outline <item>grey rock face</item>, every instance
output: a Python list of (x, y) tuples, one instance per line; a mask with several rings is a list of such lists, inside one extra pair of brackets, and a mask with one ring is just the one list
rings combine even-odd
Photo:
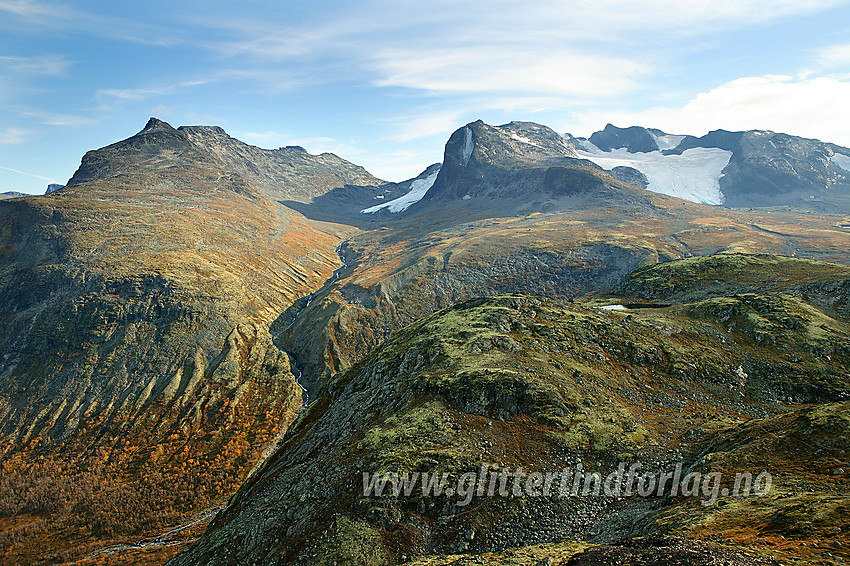
[(607, 124), (603, 131), (593, 133), (589, 139), (589, 141), (604, 151), (611, 151), (612, 149), (625, 148), (632, 153), (657, 151), (659, 148), (655, 139), (647, 129), (642, 127), (636, 126), (625, 128), (620, 128), (616, 127), (611, 124)]

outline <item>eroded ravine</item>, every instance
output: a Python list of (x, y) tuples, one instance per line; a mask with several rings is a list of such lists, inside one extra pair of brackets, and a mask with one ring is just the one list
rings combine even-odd
[(290, 318), (283, 328), (272, 334), (274, 343), (278, 348), (286, 353), (290, 360), (293, 375), (296, 376), (296, 382), (302, 390), (304, 408), (309, 402), (309, 391), (303, 384), (304, 366), (298, 361), (301, 356), (292, 348), (287, 348), (281, 337), (297, 323), (301, 315), (307, 310), (317, 297), (320, 297), (332, 288), (339, 280), (343, 271), (349, 267), (344, 250), (349, 240), (346, 239), (336, 246), (335, 250), (342, 265), (333, 272), (331, 277), (327, 279), (319, 289), (304, 296), (295, 301), (281, 316)]
[[(194, 541), (179, 538), (180, 534), (192, 529), (213, 518), (228, 505), (229, 501), (218, 503), (197, 513), (190, 521), (168, 529), (149, 539), (131, 543), (121, 543), (97, 550), (87, 555), (85, 559), (94, 559), (100, 556), (118, 554), (122, 552), (142, 550), (151, 550), (187, 544)], [(280, 342), (279, 337), (294, 325), (302, 313), (308, 308), (315, 298), (330, 289), (340, 278), (342, 272), (348, 265), (343, 249), (348, 240), (344, 240), (337, 245), (335, 249), (342, 265), (335, 270), (319, 289), (299, 298), (286, 311), (295, 310), (291, 313), (292, 319), (285, 327), (271, 335), (276, 346), (286, 353), (290, 360), (292, 373), (302, 392), (302, 405), (298, 412), (304, 409), (309, 403), (309, 393), (302, 383), (303, 368), (297, 361), (297, 353), (286, 350)], [(266, 447), (246, 477), (246, 481), (254, 475), (277, 449), (288, 428), (283, 426)]]

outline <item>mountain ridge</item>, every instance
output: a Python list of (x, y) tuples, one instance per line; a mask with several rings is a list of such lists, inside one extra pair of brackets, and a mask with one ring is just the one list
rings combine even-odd
[[(87, 154), (70, 186), (49, 195), (0, 202), (0, 315), (11, 323), (0, 330), (0, 413), (2, 420), (0, 536), (2, 563), (48, 564), (157, 534), (205, 515), (233, 494), (265, 454), (274, 453), (252, 478), (270, 470), (292, 443), (283, 436), (298, 413), (294, 436), (319, 413), (340, 410), (314, 404), (299, 413), (303, 386), (311, 399), (331, 399), (344, 379), (365, 369), (390, 341), (402, 348), (408, 325), (525, 304), (574, 315), (593, 323), (574, 339), (583, 349), (594, 324), (620, 334), (632, 323), (594, 307), (621, 300), (633, 304), (678, 299), (695, 280), (715, 294), (685, 297), (691, 302), (658, 312), (660, 328), (712, 326), (712, 340), (732, 330), (742, 348), (764, 353), (781, 343), (812, 373), (809, 380), (791, 363), (760, 354), (740, 366), (764, 395), (752, 406), (771, 413), (771, 403), (841, 403), (834, 362), (817, 362), (823, 354), (843, 359), (822, 340), (843, 336), (846, 311), (842, 268), (826, 269), (803, 258), (850, 264), (850, 232), (841, 227), (845, 216), (786, 207), (757, 210), (710, 206), (644, 190), (641, 171), (625, 167), (608, 171), (581, 156), (585, 141), (527, 121), (492, 126), (476, 121), (457, 130), (447, 142), (444, 159), (412, 180), (386, 184), (336, 156), (314, 156), (297, 147), (266, 151), (238, 141), (216, 126), (173, 127), (155, 118), (137, 135)], [(569, 397), (561, 406), (546, 387), (511, 379), (517, 398), (495, 395), (486, 407), (508, 411), (510, 426), (545, 426), (592, 409)], [(839, 280), (765, 286), (758, 278), (735, 285), (726, 276), (758, 268), (775, 276), (781, 261), (736, 259), (758, 251), (801, 256), (785, 277), (834, 273)], [(508, 370), (513, 352), (502, 328), (495, 343), (473, 326), (465, 339), (472, 358), (504, 349)], [(362, 210), (403, 196), (436, 172), (433, 186), (405, 211), (364, 214)], [(477, 404), (461, 383), (451, 380), (413, 393), (441, 396), (470, 410)], [(539, 324), (524, 307), (507, 333), (520, 345)], [(437, 529), (429, 549), (450, 554), (463, 546), (455, 531)], [(710, 363), (724, 393), (741, 378), (724, 349), (722, 371)], [(492, 541), (535, 542), (515, 523)], [(670, 368), (680, 381), (700, 360), (694, 352)], [(705, 515), (675, 507), (667, 517), (699, 518)], [(376, 510), (388, 533), (396, 511)], [(151, 551), (168, 558), (188, 543)], [(508, 375), (467, 374), (475, 383)], [(656, 340), (649, 325), (633, 338)], [(670, 145), (679, 137), (647, 129)], [(391, 385), (369, 374), (375, 388)], [(670, 342), (675, 360), (685, 350)], [(691, 256), (716, 258), (692, 265)], [(710, 268), (712, 260), (731, 269)]]

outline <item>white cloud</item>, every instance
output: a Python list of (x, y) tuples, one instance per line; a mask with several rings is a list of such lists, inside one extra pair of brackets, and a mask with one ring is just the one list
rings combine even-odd
[(0, 144), (7, 145), (12, 145), (24, 143), (29, 136), (30, 132), (24, 129), (16, 127), (8, 127), (1, 131), (0, 132)]
[(94, 121), (90, 118), (83, 116), (65, 114), (41, 111), (23, 111), (21, 115), (34, 118), (44, 125), (62, 127), (78, 127), (92, 124)]
[(388, 137), (392, 140), (399, 141), (411, 141), (437, 135), (445, 135), (451, 133), (461, 125), (463, 112), (458, 110), (449, 110), (447, 111), (424, 111), (396, 117), (386, 121), (394, 126)]
[(820, 139), (850, 147), (850, 81), (830, 77), (798, 78), (782, 75), (767, 75), (759, 77), (747, 77), (738, 79), (697, 95), (684, 106), (655, 108), (637, 112), (615, 112), (599, 110), (588, 112), (564, 127), (578, 135), (584, 135), (602, 127), (606, 121), (622, 126), (637, 125), (659, 128), (669, 133), (701, 135), (713, 129), (741, 130), (764, 129)]
[(287, 65), (297, 80), (284, 76), (275, 81), (287, 87), (325, 82), (341, 76), (367, 78), (376, 86), (416, 89), (425, 93), (483, 93), (541, 98), (547, 95), (590, 97), (610, 97), (632, 91), (682, 50), (699, 49), (693, 39), (724, 31), (821, 11), (843, 3), (847, 0), (599, 0), (591, 3), (581, 0), (538, 0), (531, 6), (510, 0), (432, 0), (425, 9), (421, 2), (409, 0), (360, 0), (300, 21), (297, 26), (251, 15), (227, 19), (197, 18), (194, 24), (213, 31), (198, 41), (227, 60), (243, 63), (239, 68), (255, 68), (247, 78), (255, 82)]
[(423, 53), (405, 50), (386, 50), (377, 56), (375, 66), (383, 78), (376, 81), (379, 86), (396, 86), (440, 92), (512, 92), (568, 95), (588, 97), (617, 96), (634, 88), (635, 78), (649, 71), (645, 65), (626, 59), (568, 52), (546, 53), (531, 51), (518, 52), (510, 48), (478, 47), (464, 50), (448, 49)]
[(844, 67), (850, 67), (850, 44), (844, 44), (831, 46), (821, 51), (818, 57), (818, 61), (822, 66), (827, 68)]
[(200, 86), (208, 83), (208, 80), (190, 80), (171, 85), (122, 89), (98, 89), (95, 93), (95, 97), (103, 103), (108, 104), (115, 101), (138, 101), (147, 99), (156, 96), (161, 96), (183, 91), (196, 86)]
[(31, 57), (5, 56), (0, 56), (0, 64), (2, 64), (11, 72), (29, 75), (63, 75), (71, 64), (64, 55), (51, 54)]
[(43, 2), (35, 0), (0, 0), (0, 12), (3, 16), (0, 20), (0, 28), (12, 28), (17, 31), (23, 28), (30, 28), (42, 31), (47, 30), (57, 33), (90, 34), (136, 43), (165, 46), (181, 42), (182, 38), (179, 27), (168, 28), (162, 25), (143, 22), (137, 19), (116, 17), (104, 15), (102, 10), (87, 12), (60, 2)]
[[(573, 26), (589, 27), (594, 31), (608, 30), (609, 32), (672, 31), (683, 35), (696, 36), (712, 33), (721, 28), (732, 28), (751, 25), (820, 11), (846, 3), (844, 0), (713, 0), (709, 2), (702, 0), (597, 0), (592, 3), (578, 1), (566, 2), (551, 0), (547, 3), (552, 10), (546, 13), (547, 20), (555, 19), (558, 23), (573, 22)], [(523, 18), (523, 12), (528, 15), (529, 10), (519, 10), (515, 17)]]

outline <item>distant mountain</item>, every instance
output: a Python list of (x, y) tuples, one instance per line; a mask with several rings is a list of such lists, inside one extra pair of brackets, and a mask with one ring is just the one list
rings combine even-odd
[(412, 213), (425, 209), (436, 210), (449, 206), (472, 210), (527, 212), (564, 210), (586, 205), (591, 201), (634, 207), (644, 198), (630, 186), (699, 203), (735, 207), (765, 207), (790, 206), (799, 209), (850, 213), (850, 149), (820, 141), (763, 131), (733, 132), (718, 130), (699, 138), (640, 127), (618, 128), (610, 124), (587, 139), (559, 134), (546, 126), (528, 122), (514, 122), (494, 127), (477, 120), (457, 130), (448, 138), (439, 174), (428, 176), (428, 188), (423, 180), (403, 198), (404, 206), (372, 205), (369, 212)]
[(850, 149), (833, 144), (774, 132), (757, 130), (738, 132), (715, 130), (702, 137), (671, 135), (658, 130), (639, 127), (618, 128), (608, 124), (604, 130), (594, 133), (584, 145), (582, 155), (607, 169), (616, 166), (633, 167), (648, 177), (648, 189), (694, 201), (736, 207), (790, 206), (850, 211)]
[(411, 211), (426, 208), (434, 212), (448, 206), (466, 209), (510, 214), (567, 210), (585, 207), (592, 203), (602, 206), (639, 208), (648, 204), (646, 191), (622, 181), (619, 170), (609, 173), (583, 159), (575, 140), (562, 136), (546, 126), (528, 122), (514, 122), (494, 127), (477, 120), (458, 130), (447, 141), (442, 166), (430, 190)]
[(9, 191), (1, 193), (0, 194), (0, 199), (16, 198), (18, 197), (31, 196), (24, 193), (22, 193), (14, 191)]
[(142, 131), (128, 139), (86, 154), (80, 166), (68, 183), (69, 189), (94, 180), (108, 180), (129, 188), (140, 181), (139, 175), (143, 175), (147, 184), (154, 180), (159, 187), (166, 188), (195, 187), (208, 190), (211, 184), (209, 175), (192, 176), (182, 169), (174, 166), (175, 160), (193, 164), (196, 171), (215, 175), (217, 171), (226, 171), (226, 176), (216, 179), (214, 185), (238, 191), (256, 190), (273, 199), (306, 202), (333, 189), (350, 185), (377, 185), (384, 183), (370, 174), (364, 169), (329, 153), (312, 155), (296, 145), (270, 151), (249, 145), (229, 136), (222, 128), (214, 126), (184, 126), (177, 128), (152, 117)]

